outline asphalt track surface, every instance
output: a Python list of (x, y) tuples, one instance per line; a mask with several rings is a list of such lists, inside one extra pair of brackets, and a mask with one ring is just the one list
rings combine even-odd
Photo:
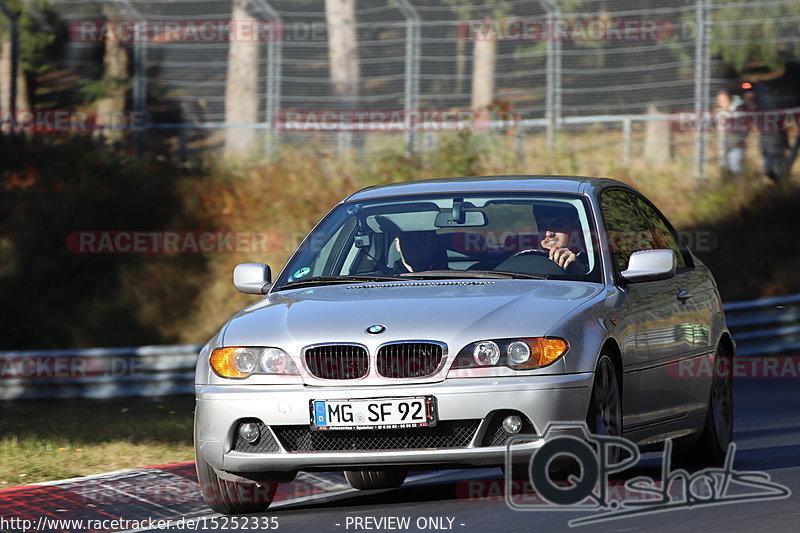
[[(35, 487), (29, 495), (20, 490), (0, 492), (0, 517), (9, 516), (25, 508), (28, 516), (89, 516), (65, 504), (64, 491), (82, 495), (81, 504), (89, 502), (90, 511), (137, 521), (148, 517), (174, 520), (170, 531), (277, 531), (311, 533), (361, 531), (459, 531), (463, 532), (566, 531), (632, 531), (779, 532), (800, 531), (800, 386), (796, 378), (738, 379), (734, 381), (735, 411), (734, 440), (737, 446), (732, 469), (738, 472), (764, 472), (775, 483), (787, 488), (793, 494), (777, 498), (689, 507), (570, 527), (570, 520), (600, 515), (600, 510), (567, 510), (543, 504), (529, 486), (516, 485), (510, 499), (531, 510), (517, 511), (510, 509), (503, 494), (504, 481), (500, 469), (453, 470), (412, 474), (400, 489), (366, 492), (350, 490), (339, 473), (301, 474), (295, 482), (281, 486), (277, 499), (266, 513), (231, 520), (207, 509), (195, 498), (174, 499), (174, 494), (195, 494), (192, 484), (196, 482), (189, 464), (146, 471), (131, 478), (130, 471), (116, 475), (112, 491), (132, 493), (133, 478), (152, 485), (155, 480), (174, 489), (172, 498), (149, 498), (140, 491), (134, 500), (91, 499), (87, 483), (95, 482), (95, 493), (110, 477), (76, 481), (70, 486), (60, 485), (58, 494), (49, 493), (55, 486)], [(661, 477), (661, 453), (645, 454), (639, 464), (613, 478), (617, 486), (636, 476)], [(765, 495), (767, 490), (731, 482), (723, 498), (751, 494)], [(165, 531), (165, 527), (126, 529), (132, 531)], [(681, 491), (674, 493), (675, 501), (685, 500)], [(705, 495), (702, 482), (694, 492)], [(0, 525), (0, 531), (14, 531), (10, 528)], [(187, 528), (186, 519), (196, 521)], [(62, 527), (61, 531), (79, 531)], [(630, 491), (622, 498), (632, 498)]]

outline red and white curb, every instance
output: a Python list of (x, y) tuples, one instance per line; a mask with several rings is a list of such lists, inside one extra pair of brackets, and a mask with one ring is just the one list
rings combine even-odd
[[(47, 527), (54, 523), (66, 524), (70, 521), (82, 521), (86, 524), (123, 518), (130, 521), (147, 519), (162, 520), (215, 515), (204, 503), (197, 480), (194, 462), (186, 462), (136, 469), (129, 469), (77, 478), (0, 489), (0, 519), (0, 529), (3, 533), (15, 531), (8, 524), (25, 520), (38, 532), (67, 532), (72, 530)], [(316, 498), (354, 492), (339, 473), (299, 473), (294, 482), (280, 485), (273, 504), (274, 508), (312, 501)], [(92, 529), (81, 529), (82, 533), (97, 531)]]

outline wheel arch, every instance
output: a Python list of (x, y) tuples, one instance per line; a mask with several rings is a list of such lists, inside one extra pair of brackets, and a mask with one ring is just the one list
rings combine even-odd
[(731, 336), (728, 331), (724, 331), (720, 337), (718, 342), (718, 346), (722, 348), (725, 355), (733, 356), (735, 349), (735, 345)]
[(622, 358), (620, 346), (615, 339), (610, 337), (604, 341), (599, 354), (605, 354), (609, 356), (615, 368), (620, 389), (620, 394), (621, 396), (624, 389), (623, 384)]

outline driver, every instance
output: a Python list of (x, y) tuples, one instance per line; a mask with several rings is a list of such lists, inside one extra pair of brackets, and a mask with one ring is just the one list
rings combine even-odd
[(581, 266), (586, 267), (584, 263), (586, 255), (578, 238), (571, 241), (571, 237), (579, 236), (579, 225), (575, 217), (574, 208), (567, 206), (534, 206), (534, 217), (537, 224), (538, 234), (541, 238), (540, 247), (520, 251), (517, 255), (532, 253), (546, 254), (549, 258), (565, 270), (571, 265), (577, 261)]

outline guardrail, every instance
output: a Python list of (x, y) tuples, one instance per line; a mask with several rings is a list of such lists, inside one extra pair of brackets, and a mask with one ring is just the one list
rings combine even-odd
[(175, 346), (151, 346), (120, 348), (99, 348), (70, 350), (0, 351), (0, 400), (26, 399), (106, 398), (128, 396), (157, 396), (177, 394), (189, 394), (193, 392), (194, 372), (200, 345), (179, 345)]
[(745, 356), (772, 355), (787, 354), (800, 349), (800, 294), (731, 303), (724, 305), (727, 324), (736, 342), (736, 355)]
[[(0, 351), (0, 400), (24, 399), (105, 398), (127, 396), (155, 396), (193, 393), (194, 370), (200, 345), (178, 345), (174, 346), (151, 346), (124, 348), (100, 348), (73, 350)], [(740, 356), (781, 355), (800, 350), (800, 294), (748, 301), (729, 303), (724, 306), (727, 322), (737, 344), (736, 354)]]

